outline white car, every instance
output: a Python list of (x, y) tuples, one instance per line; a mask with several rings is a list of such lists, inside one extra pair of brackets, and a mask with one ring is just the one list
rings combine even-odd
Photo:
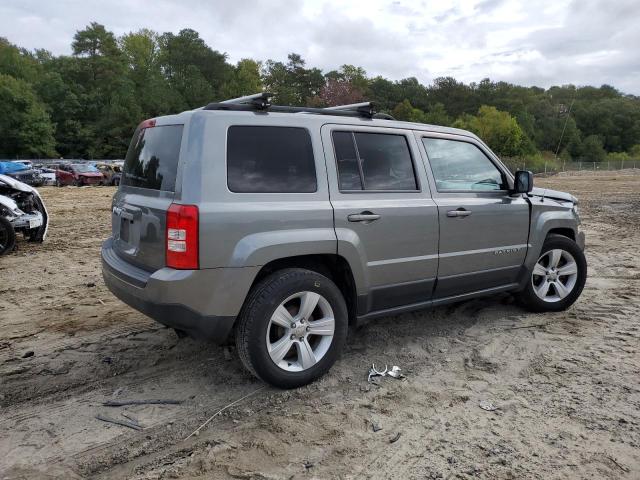
[(36, 189), (11, 177), (4, 175), (0, 175), (0, 256), (13, 250), (15, 244), (17, 232), (22, 232), (31, 242), (42, 242), (46, 237), (49, 221), (49, 216), (43, 201)]
[(36, 170), (40, 175), (44, 181), (43, 185), (48, 186), (52, 186), (56, 184), (56, 174), (54, 169), (43, 167), (37, 167)]

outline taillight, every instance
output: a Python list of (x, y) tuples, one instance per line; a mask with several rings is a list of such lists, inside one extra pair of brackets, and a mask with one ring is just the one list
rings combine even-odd
[(166, 263), (168, 267), (179, 269), (199, 269), (198, 237), (199, 215), (198, 207), (193, 205), (187, 205), (171, 204), (167, 212), (166, 223)]
[(146, 128), (150, 128), (155, 127), (156, 123), (156, 119), (154, 118), (152, 119), (147, 119), (140, 123), (139, 128), (141, 130)]

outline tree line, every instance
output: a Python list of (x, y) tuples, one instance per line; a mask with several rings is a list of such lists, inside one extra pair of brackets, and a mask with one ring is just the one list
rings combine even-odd
[(370, 77), (363, 68), (348, 64), (328, 72), (308, 66), (300, 55), (291, 52), (286, 61), (243, 59), (235, 64), (229, 63), (227, 55), (209, 47), (196, 31), (186, 28), (177, 33), (159, 33), (145, 29), (118, 37), (98, 23), (92, 23), (74, 35), (71, 55), (56, 56), (43, 49), (28, 51), (0, 37), (0, 103), (4, 112), (0, 119), (0, 158), (124, 158), (133, 131), (141, 120), (200, 107), (210, 102), (265, 91), (275, 93), (274, 103), (298, 106), (330, 106), (370, 100), (375, 102), (378, 110), (403, 120), (463, 128), (477, 133), (499, 155), (509, 157), (559, 156), (563, 161), (575, 159), (597, 162), (607, 159), (621, 160), (640, 157), (640, 97), (625, 94), (608, 85), (598, 87), (566, 85), (548, 88), (526, 87), (485, 79), (477, 83), (464, 84), (451, 77), (436, 78), (431, 85), (423, 85), (414, 77), (393, 81), (380, 76)]

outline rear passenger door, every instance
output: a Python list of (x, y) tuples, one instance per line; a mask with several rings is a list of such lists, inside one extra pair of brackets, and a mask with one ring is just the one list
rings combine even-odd
[(440, 229), (438, 280), (433, 298), (444, 298), (487, 289), (503, 287), (515, 283), (527, 252), (529, 227), (529, 205), (522, 195), (510, 195), (506, 170), (481, 143), (470, 137), (452, 135), (415, 133), (428, 160), (428, 171), (434, 199), (439, 209)]
[(409, 130), (341, 125), (325, 125), (321, 131), (327, 162), (330, 197), (334, 211), (335, 227), (338, 243), (338, 252), (352, 264), (362, 266), (364, 278), (358, 288), (358, 311), (360, 315), (406, 305), (424, 302), (430, 300), (437, 271), (438, 221), (436, 205), (431, 198), (424, 168), (420, 163), (416, 140)]

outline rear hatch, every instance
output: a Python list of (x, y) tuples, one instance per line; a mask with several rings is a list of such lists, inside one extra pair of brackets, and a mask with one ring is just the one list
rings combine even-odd
[(173, 201), (183, 129), (183, 125), (168, 125), (156, 126), (154, 121), (146, 121), (141, 124), (135, 132), (126, 156), (119, 188), (113, 200), (112, 209), (112, 222), (113, 248), (119, 256), (130, 263), (149, 271), (154, 271), (165, 266), (166, 213)]

